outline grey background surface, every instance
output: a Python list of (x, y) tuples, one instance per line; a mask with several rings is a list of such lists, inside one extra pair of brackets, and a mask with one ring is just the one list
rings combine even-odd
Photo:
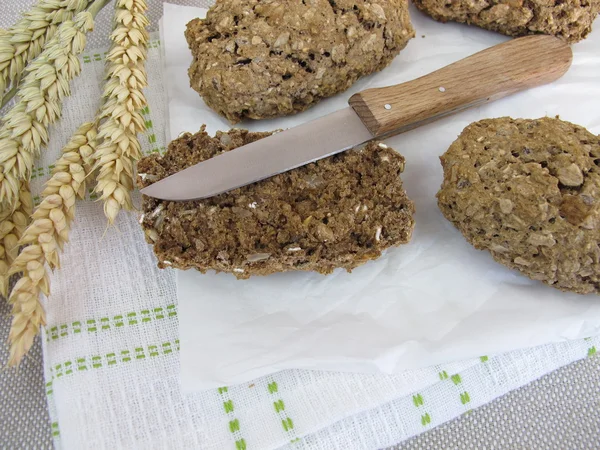
[[(470, 413), (396, 446), (397, 450), (436, 449), (546, 449), (567, 450), (600, 449), (600, 359), (598, 355), (569, 365)], [(10, 324), (10, 309), (5, 300), (0, 298), (0, 364), (3, 368), (0, 372), (0, 449), (52, 449), (50, 422), (48, 416), (42, 369), (42, 353), (39, 338), (18, 371), (4, 368), (9, 356), (6, 341)], [(20, 12), (28, 8), (36, 0), (1, 0), (0, 27), (7, 27), (16, 21)], [(89, 38), (88, 49), (106, 45), (110, 24), (111, 6), (107, 6), (98, 16), (96, 29)], [(148, 0), (152, 31), (158, 30), (158, 20), (162, 14), (162, 0)], [(171, 3), (206, 7), (212, 0), (170, 0)]]

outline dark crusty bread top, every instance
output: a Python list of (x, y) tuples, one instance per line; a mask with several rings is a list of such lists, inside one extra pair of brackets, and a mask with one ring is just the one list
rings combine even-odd
[(502, 33), (511, 36), (522, 36), (530, 34), (542, 34), (553, 35), (572, 43), (585, 39), (592, 29), (592, 24), (600, 11), (600, 0), (445, 0), (413, 0), (415, 6), (437, 20), (442, 22), (453, 21), (476, 25), (482, 28)]
[(551, 118), (533, 120), (505, 118), (483, 120), (469, 125), (441, 158), (444, 171), (444, 180), (438, 195), (438, 202), (442, 212), (476, 248), (489, 250), (495, 259), (506, 266), (516, 269), (533, 279), (539, 280), (559, 289), (581, 293), (600, 293), (600, 138), (579, 125)]
[(407, 0), (217, 0), (207, 13), (206, 19), (195, 19), (188, 23), (185, 35), (194, 59), (189, 70), (190, 84), (203, 98), (207, 105), (234, 123), (246, 118), (260, 119), (282, 116), (302, 111), (324, 98), (345, 90), (361, 77), (383, 69), (407, 44), (415, 34), (410, 22)]
[[(360, 150), (351, 150), (238, 189), (208, 199), (182, 202), (170, 202), (144, 197), (142, 225), (149, 243), (153, 244), (160, 267), (195, 268), (203, 272), (211, 269), (232, 273), (239, 278), (292, 270), (305, 270), (329, 273), (339, 267), (350, 270), (367, 261), (379, 257), (385, 248), (409, 242), (414, 224), (414, 207), (403, 189), (400, 175), (404, 168), (404, 158), (383, 144), (371, 143)], [(227, 133), (219, 132), (212, 138), (203, 128), (197, 133), (184, 135), (172, 142), (163, 158), (155, 154), (142, 159), (138, 165), (138, 184), (142, 187), (216, 155), (265, 137), (271, 133), (256, 133), (235, 129)]]

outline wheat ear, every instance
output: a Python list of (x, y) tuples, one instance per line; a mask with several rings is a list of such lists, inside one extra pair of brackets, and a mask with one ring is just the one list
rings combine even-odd
[(28, 187), (25, 181), (30, 177), (35, 158), (48, 141), (48, 127), (60, 117), (63, 98), (70, 94), (69, 82), (80, 73), (81, 67), (77, 55), (83, 51), (86, 39), (84, 34), (93, 28), (95, 15), (107, 0), (96, 0), (89, 10), (76, 15), (73, 21), (65, 21), (58, 27), (58, 31), (47, 43), (41, 54), (27, 67), (26, 74), (19, 88), (19, 99), (6, 115), (0, 128), (0, 218), (7, 217), (6, 224), (0, 224), (2, 231), (12, 228), (13, 232), (4, 236), (4, 254), (0, 256), (0, 288), (6, 293), (8, 282), (7, 269), (14, 258), (17, 246), (9, 246), (20, 237), (17, 221), (22, 230), (27, 224), (29, 216), (25, 216), (25, 223), (21, 224), (21, 216), (16, 208), (23, 191)]
[(9, 335), (10, 349), (9, 366), (18, 365), (31, 346), (34, 338), (45, 323), (45, 313), (40, 301), (40, 294), (49, 295), (50, 291), (48, 271), (59, 267), (59, 252), (68, 240), (70, 225), (74, 218), (76, 198), (85, 198), (85, 179), (91, 168), (92, 156), (95, 149), (97, 133), (95, 123), (85, 123), (75, 133), (67, 145), (63, 148), (62, 153), (53, 170), (53, 174), (41, 195), (42, 201), (33, 214), (33, 221), (24, 232), (19, 242), (24, 247), (10, 268), (10, 274), (22, 272), (22, 276), (13, 289), (8, 301), (12, 306), (13, 319)]
[(66, 21), (61, 24), (56, 34), (49, 42), (39, 57), (28, 66), (26, 73), (18, 92), (19, 99), (5, 116), (0, 132), (0, 201), (12, 207), (18, 193), (20, 180), (29, 179), (35, 158), (48, 141), (48, 127), (60, 117), (64, 97), (70, 95), (69, 82), (80, 73), (81, 65), (77, 55), (83, 51), (86, 42), (85, 33), (93, 29), (94, 22), (92, 14), (86, 11), (78, 14), (73, 21)]
[(61, 23), (72, 18), (76, 14), (82, 11), (87, 7), (89, 0), (40, 0), (14, 25), (0, 34), (0, 105), (4, 105), (10, 98), (2, 98), (11, 85), (16, 85), (28, 63), (34, 59), (41, 53), (45, 43), (53, 37)]
[(121, 209), (132, 209), (132, 204), (130, 193), (134, 186), (134, 163), (141, 158), (141, 148), (137, 135), (145, 129), (144, 121), (140, 111), (146, 106), (146, 99), (142, 91), (147, 85), (145, 66), (147, 51), (148, 34), (146, 30), (148, 20), (145, 14), (147, 7), (145, 0), (116, 0), (114, 19), (115, 26), (111, 36), (112, 44), (107, 57), (107, 77), (103, 94), (104, 101), (99, 115), (100, 123), (98, 132), (99, 142), (95, 156), (96, 166), (98, 170), (96, 191), (104, 202), (104, 212), (111, 225)]

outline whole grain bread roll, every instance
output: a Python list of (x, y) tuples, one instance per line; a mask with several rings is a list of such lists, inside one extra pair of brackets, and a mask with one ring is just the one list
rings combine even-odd
[(562, 290), (583, 294), (600, 292), (600, 138), (582, 127), (556, 119), (542, 118), (537, 120), (515, 119), (505, 117), (480, 121), (469, 125), (441, 158), (444, 174), (443, 184), (437, 195), (439, 206), (444, 216), (458, 228), (470, 244), (479, 249), (488, 250), (495, 260), (528, 276)]
[[(348, 151), (264, 180), (208, 199), (182, 202), (170, 202), (144, 197), (142, 223), (148, 243), (153, 244), (159, 267), (194, 268), (204, 273), (209, 270), (232, 273), (238, 278), (296, 270), (314, 271), (327, 274), (337, 268), (352, 269), (370, 260), (378, 258), (384, 249), (409, 242), (414, 225), (414, 206), (405, 193), (400, 176), (404, 168), (404, 158), (383, 144), (369, 143), (361, 149)], [(172, 142), (164, 156), (150, 155), (138, 163), (138, 184), (143, 187), (204, 160), (267, 136), (272, 133), (254, 133), (237, 129), (211, 137), (202, 129), (197, 133), (184, 135)]]
[(600, 11), (600, 0), (451, 0), (413, 0), (415, 5), (421, 10), (436, 20), (443, 22), (452, 21), (470, 24), (511, 36), (522, 36), (530, 34), (544, 34), (553, 35), (572, 43), (582, 40), (589, 34), (592, 28), (592, 23)]
[(186, 37), (194, 59), (189, 71), (190, 86), (201, 95), (207, 105), (234, 123), (246, 118), (259, 119), (288, 115), (302, 111), (324, 98), (348, 89), (357, 79), (385, 68), (414, 35), (408, 12), (408, 0), (217, 0), (207, 13), (206, 19), (196, 19), (187, 24)]

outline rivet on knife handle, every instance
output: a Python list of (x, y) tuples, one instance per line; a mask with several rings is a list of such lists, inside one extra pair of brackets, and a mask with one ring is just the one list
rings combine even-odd
[(415, 80), (389, 87), (370, 89), (357, 93), (350, 98), (349, 103), (375, 137), (394, 135), (436, 120), (474, 106), (506, 96), (516, 92), (551, 82), (561, 77), (570, 67), (572, 60), (572, 52), (568, 44), (552, 36), (528, 36), (509, 41), (482, 51)]

